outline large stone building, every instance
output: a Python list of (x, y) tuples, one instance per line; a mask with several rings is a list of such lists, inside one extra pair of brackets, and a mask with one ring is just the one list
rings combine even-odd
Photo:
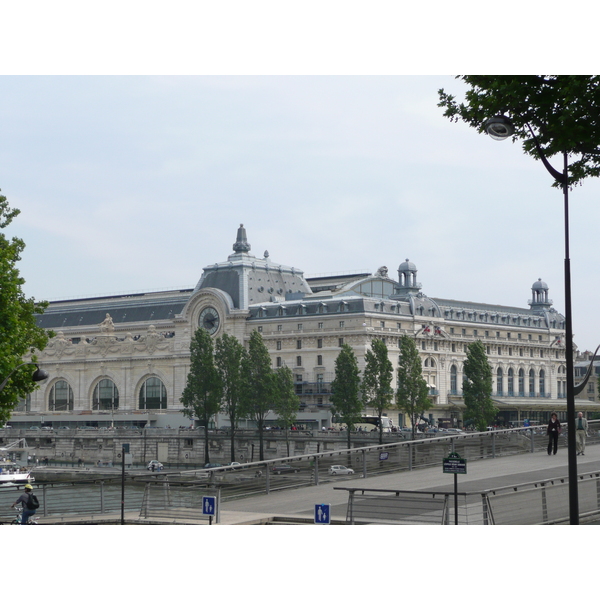
[[(366, 351), (376, 337), (385, 340), (393, 365), (398, 363), (400, 336), (413, 336), (420, 351), (433, 405), (426, 417), (450, 425), (462, 424), (462, 374), (467, 344), (477, 339), (484, 342), (493, 371), (495, 400), (501, 422), (545, 421), (552, 409), (564, 414), (566, 381), (563, 318), (548, 299), (548, 286), (541, 280), (534, 282), (528, 309), (427, 297), (417, 279), (417, 267), (407, 259), (399, 265), (397, 279), (390, 277), (385, 266), (375, 272), (306, 279), (300, 269), (274, 263), (265, 251), (263, 259), (252, 256), (244, 227), (240, 225), (231, 255), (224, 261), (208, 265), (195, 288), (180, 290), (52, 302), (38, 324), (57, 333), (38, 358), (51, 377), (13, 413), (12, 426), (44, 425), (131, 426), (177, 426), (190, 424), (180, 413), (180, 400), (189, 368), (189, 344), (196, 327), (203, 327), (216, 337), (226, 332), (246, 343), (252, 330), (261, 332), (276, 367), (285, 364), (292, 369), (302, 406), (296, 423), (310, 429), (331, 425), (329, 405), (335, 360), (342, 344), (349, 344), (355, 352), (362, 370)], [(599, 404), (578, 398), (578, 409), (595, 409)], [(218, 415), (215, 427), (228, 425), (226, 415)], [(390, 415), (402, 422), (403, 415), (390, 411)]]

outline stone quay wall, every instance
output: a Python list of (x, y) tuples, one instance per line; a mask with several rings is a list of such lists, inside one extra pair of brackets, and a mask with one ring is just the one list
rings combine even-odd
[[(225, 464), (229, 463), (231, 459), (229, 431), (209, 431), (209, 462), (205, 456), (205, 435), (203, 429), (159, 429), (148, 428), (140, 430), (80, 429), (48, 431), (40, 430), (0, 429), (0, 447), (5, 447), (20, 439), (26, 439), (26, 452), (22, 451), (22, 460), (29, 456), (34, 464), (47, 458), (52, 463), (76, 463), (81, 460), (88, 464), (108, 463), (121, 464), (123, 444), (129, 444), (129, 452), (133, 465), (141, 465), (155, 459), (166, 465), (191, 468), (202, 466), (207, 462)], [(289, 433), (289, 456), (296, 456), (314, 453), (347, 449), (347, 434), (339, 432), (313, 432), (297, 431)], [(235, 437), (235, 460), (242, 463), (259, 460), (259, 445), (257, 430), (238, 430)], [(288, 457), (288, 452), (284, 431), (264, 431), (264, 457), (268, 460)], [(377, 433), (364, 435), (352, 445), (356, 447), (378, 443)], [(385, 437), (384, 442), (394, 442), (399, 440)]]

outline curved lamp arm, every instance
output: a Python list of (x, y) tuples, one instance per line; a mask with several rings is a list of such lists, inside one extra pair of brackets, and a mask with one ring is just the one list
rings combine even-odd
[[(32, 375), (32, 380), (36, 382), (45, 380), (49, 376), (47, 372), (39, 368), (40, 367), (36, 364), (36, 371)], [(21, 367), (27, 365), (35, 364), (36, 363), (22, 363), (13, 369), (0, 385), (0, 391), (2, 391), (8, 382), (11, 376)]]
[(591, 374), (594, 369), (594, 360), (600, 348), (600, 344), (596, 349), (592, 358), (585, 377), (584, 377), (583, 381), (578, 384), (574, 386), (574, 394), (575, 396), (582, 392)]

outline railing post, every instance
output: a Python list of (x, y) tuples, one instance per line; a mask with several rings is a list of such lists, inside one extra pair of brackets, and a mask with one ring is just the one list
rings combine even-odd
[(530, 441), (531, 453), (534, 453), (535, 449), (534, 442), (534, 433), (533, 429), (530, 429)]
[(318, 455), (314, 457), (314, 483), (317, 487), (319, 484), (319, 460)]
[(543, 522), (546, 523), (548, 520), (548, 512), (547, 501), (546, 488), (544, 483), (542, 481), (541, 485), (541, 489), (542, 513)]
[(266, 484), (265, 482), (266, 488), (266, 494), (270, 494), (270, 473), (268, 467), (268, 465), (264, 465), (265, 471), (265, 476)]
[(365, 450), (361, 450), (362, 457), (363, 477), (363, 478), (367, 478), (367, 474), (366, 455)]
[(351, 525), (355, 524), (354, 523), (353, 512), (354, 490), (349, 490), (349, 520)]
[(47, 504), (46, 500), (47, 496), (46, 492), (47, 486), (45, 485), (43, 485), (42, 491), (43, 503), (44, 507), (43, 508), (43, 512), (44, 516), (48, 516), (47, 508)]
[(412, 440), (407, 444), (408, 452), (408, 465), (409, 471), (412, 471), (413, 467), (412, 455), (413, 449), (413, 442)]
[(491, 436), (492, 440), (492, 458), (496, 458), (495, 446), (496, 436), (495, 432), (492, 432)]
[(483, 524), (485, 525), (489, 525), (489, 521), (488, 506), (487, 498), (485, 493), (482, 493), (482, 502), (483, 520)]

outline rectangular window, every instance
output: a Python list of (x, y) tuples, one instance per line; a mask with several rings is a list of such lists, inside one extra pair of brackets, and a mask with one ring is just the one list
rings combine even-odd
[(397, 329), (401, 329), (401, 323), (397, 323)]
[(512, 348), (509, 347), (508, 352), (509, 352), (509, 356), (512, 356)]
[(263, 329), (263, 327), (262, 326), (258, 326), (258, 328), (257, 328), (259, 333), (262, 333)]
[(318, 329), (323, 329), (323, 322), (318, 322)]
[(540, 358), (544, 358), (544, 350), (542, 349), (540, 349)]
[(485, 331), (485, 337), (489, 337), (489, 331)]
[(380, 326), (382, 329), (385, 328), (385, 321), (380, 321)]
[(342, 328), (346, 327), (345, 326), (345, 321), (340, 321), (339, 323), (339, 327)]
[(464, 327), (462, 330), (462, 334), (463, 336), (466, 335), (466, 330)]
[(317, 341), (317, 346), (318, 348), (322, 348), (323, 346), (323, 339), (321, 338), (320, 337)]
[(507, 332), (507, 338), (510, 339), (511, 337), (511, 333), (509, 332)]
[(298, 330), (302, 330), (303, 329), (303, 325), (301, 323), (299, 324), (298, 324), (297, 328)]
[(280, 323), (277, 327), (277, 331), (280, 332), (282, 331), (282, 326)]
[(455, 353), (456, 351), (456, 344), (454, 343), (452, 343), (452, 352)]
[(498, 350), (498, 355), (502, 355), (502, 349), (499, 345)]
[(318, 366), (322, 366), (323, 362), (322, 357), (323, 359), (322, 355), (317, 355), (317, 364)]
[(282, 361), (281, 357), (277, 357), (276, 359), (276, 363), (277, 367), (281, 367), (282, 365)]
[(422, 341), (422, 350), (426, 350), (426, 342), (424, 341)]
[(301, 349), (302, 347), (302, 340), (297, 340), (297, 349)]
[(341, 347), (344, 345), (344, 338), (340, 338), (342, 337), (338, 338), (338, 346)]
[(450, 330), (450, 334), (454, 334), (454, 327), (451, 327)]
[(477, 337), (478, 333), (478, 330), (474, 329), (476, 330), (473, 330), (473, 336), (476, 337)]
[(282, 343), (281, 341), (277, 341), (276, 344), (276, 348), (277, 350), (281, 350), (282, 348)]
[(496, 338), (500, 338), (500, 332), (498, 331), (496, 331)]
[(298, 367), (302, 366), (302, 358), (301, 356), (297, 356), (296, 359), (296, 364)]

